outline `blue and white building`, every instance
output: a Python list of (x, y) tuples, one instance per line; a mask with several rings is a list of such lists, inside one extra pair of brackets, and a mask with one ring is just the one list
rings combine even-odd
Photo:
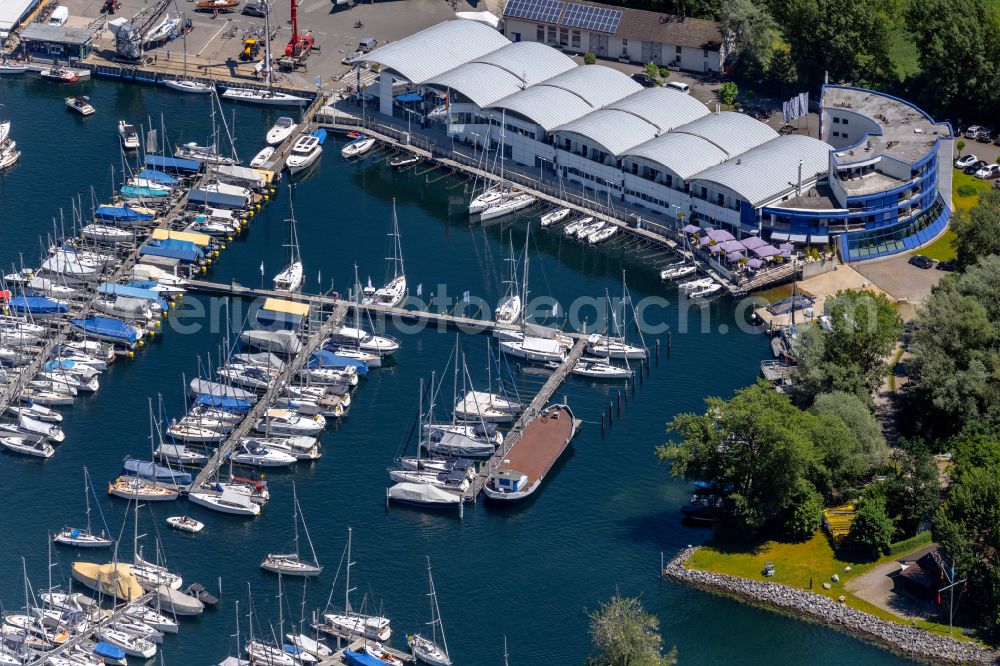
[(592, 200), (609, 201), (645, 219), (675, 221), (727, 229), (739, 237), (756, 234), (769, 241), (837, 248), (844, 261), (862, 261), (920, 247), (943, 231), (950, 217), (952, 130), (905, 101), (875, 91), (828, 85), (821, 91), (821, 139), (796, 134), (784, 135), (745, 114), (718, 111), (673, 88), (644, 88), (618, 70), (598, 64), (578, 66), (561, 51), (536, 42), (512, 42), (487, 25), (460, 20), (443, 23), (368, 53), (364, 59), (380, 65), (379, 106), (381, 113), (403, 112), (393, 104), (393, 86), (403, 81), (425, 92), (426, 110), (443, 97), (447, 100), (446, 130), (453, 138), (500, 150), (506, 161), (536, 169), (539, 177), (576, 183)]

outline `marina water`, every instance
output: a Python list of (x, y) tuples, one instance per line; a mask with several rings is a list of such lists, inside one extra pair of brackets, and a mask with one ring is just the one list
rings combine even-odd
[[(293, 478), (324, 573), (306, 589), (307, 609), (324, 607), (351, 526), (354, 530), (353, 604), (392, 618), (394, 645), (404, 649), (406, 632), (422, 631), (428, 616), (425, 557), (430, 556), (451, 654), (457, 664), (502, 664), (505, 635), (512, 664), (580, 664), (590, 652), (586, 613), (616, 592), (637, 596), (660, 617), (666, 645), (677, 645), (682, 664), (907, 663), (902, 659), (832, 630), (657, 580), (660, 555), (707, 538), (708, 531), (683, 527), (677, 517), (690, 489), (656, 463), (652, 449), (666, 438), (664, 424), (677, 412), (702, 409), (704, 396), (727, 395), (753, 381), (768, 350), (764, 336), (739, 331), (732, 302), (711, 303), (709, 318), (694, 310), (678, 321), (675, 293), (625, 253), (589, 249), (534, 228), (531, 239), (530, 288), (533, 296), (554, 296), (564, 313), (575, 298), (620, 294), (623, 267), (634, 302), (655, 294), (671, 302), (664, 312), (649, 317), (672, 325), (670, 352), (661, 333), (659, 362), (602, 437), (600, 418), (617, 399), (618, 386), (571, 379), (555, 395), (565, 396), (585, 426), (534, 500), (509, 510), (467, 506), (464, 518), (385, 506), (386, 471), (413, 429), (419, 380), (444, 369), (457, 335), (434, 331), (403, 335), (396, 362), (363, 378), (349, 416), (323, 433), (324, 459), (267, 475), (272, 499), (256, 521), (202, 511), (184, 502), (147, 506), (139, 515), (147, 557), (159, 536), (170, 569), (215, 591), (221, 576), (223, 602), (164, 641), (165, 664), (215, 664), (234, 650), (234, 601), (239, 600), (246, 640), (246, 582), (254, 592), (256, 634), (278, 628), (277, 580), (257, 567), (266, 553), (290, 548)], [(494, 305), (502, 293), (510, 232), (515, 248), (523, 247), (526, 217), (514, 225), (470, 226), (464, 210), (468, 195), (461, 182), (424, 168), (394, 174), (384, 162), (345, 163), (331, 140), (318, 168), (299, 180), (293, 195), (308, 289), (348, 291), (356, 261), (361, 279), (382, 283), (392, 202), (395, 197), (411, 295), (421, 283), (425, 297), (445, 284), (453, 299), (468, 291)], [(162, 393), (169, 415), (183, 414), (183, 377), (194, 378), (210, 356), (217, 361), (225, 332), (189, 315), (195, 300), (211, 312), (213, 303), (189, 295), (172, 317), (199, 330), (183, 334), (170, 325), (133, 360), (121, 360), (103, 375), (101, 391), (64, 410), (67, 442), (46, 462), (0, 454), (0, 479), (5, 505), (0, 522), (0, 599), (7, 612), (24, 606), (20, 558), (24, 556), (35, 592), (46, 586), (46, 538), (51, 531), (83, 520), (82, 466), (88, 466), (114, 537), (122, 530), (125, 503), (107, 497), (102, 486), (114, 478), (125, 455), (149, 458), (147, 399)], [(29, 77), (0, 81), (0, 116), (12, 119), (12, 134), (23, 154), (21, 163), (0, 178), (0, 266), (37, 265), (40, 235), (50, 233), (62, 207), (69, 227), (71, 198), (79, 193), (88, 212), (93, 185), (99, 203), (109, 201), (113, 165), (120, 178), (121, 160), (115, 128), (119, 119), (159, 129), (161, 113), (170, 143), (209, 140), (209, 101), (156, 88), (95, 81), (60, 87)], [(288, 193), (285, 187), (222, 256), (210, 279), (259, 286), (262, 260), (267, 282), (284, 265)], [(241, 159), (249, 161), (280, 111), (224, 105)], [(487, 336), (462, 336), (473, 381), (487, 382)], [(78, 552), (58, 547), (53, 577), (65, 587), (73, 560), (105, 561), (108, 552)], [(303, 589), (300, 581), (285, 580), (286, 632), (299, 618)], [(170, 531), (163, 518), (188, 511), (207, 525), (198, 536)], [(62, 99), (68, 94), (88, 94), (98, 113), (86, 119), (65, 111)], [(508, 372), (528, 396), (546, 379), (511, 365)], [(448, 377), (436, 414), (446, 418), (452, 394)], [(124, 560), (131, 557), (131, 524), (127, 524), (120, 547)], [(239, 329), (247, 308), (228, 310)], [(343, 573), (332, 602), (343, 604)]]

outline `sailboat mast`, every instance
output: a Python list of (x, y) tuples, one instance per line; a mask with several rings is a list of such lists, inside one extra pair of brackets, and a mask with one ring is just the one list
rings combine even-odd
[(91, 511), (89, 500), (89, 494), (88, 473), (86, 465), (84, 468), (85, 485), (84, 489), (86, 512), (86, 527), (88, 535), (92, 534), (91, 529), (90, 513)]
[[(294, 537), (294, 551), (297, 561), (299, 554), (299, 542), (298, 521), (299, 517), (298, 510), (299, 507), (297, 497), (296, 485), (293, 480), (293, 515)], [(279, 570), (279, 589), (280, 587), (281, 574)]]
[(351, 559), (352, 528), (348, 527), (348, 532), (347, 557), (345, 588), (345, 614), (350, 614), (350, 605), (349, 596), (351, 591), (350, 584), (350, 572), (352, 564)]
[(271, 72), (270, 34), (269, 24), (270, 4), (269, 2), (265, 2), (266, 7), (264, 12), (265, 26), (265, 33), (264, 37), (265, 43), (265, 63), (266, 81), (269, 93), (273, 92)]
[(430, 561), (429, 557), (427, 557), (429, 585), (430, 594), (432, 601), (432, 632), (433, 642), (437, 644), (437, 630), (440, 629), (441, 637), (441, 646), (446, 656), (448, 656), (448, 651), (446, 639), (437, 599), (436, 595), (436, 591), (433, 580)]
[(401, 275), (405, 275), (405, 270), (401, 245), (396, 208), (396, 201), (393, 197), (392, 204), (392, 217), (394, 244), (393, 255), (394, 267), (394, 279)]

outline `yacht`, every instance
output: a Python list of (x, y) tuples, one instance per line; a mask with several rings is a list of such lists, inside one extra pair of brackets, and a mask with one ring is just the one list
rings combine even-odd
[(326, 424), (325, 418), (320, 415), (305, 417), (291, 410), (274, 408), (268, 410), (256, 426), (256, 431), (274, 435), (295, 436), (299, 435), (306, 436), (316, 436), (325, 428)]
[(291, 117), (283, 116), (278, 118), (276, 122), (267, 133), (266, 138), (266, 143), (270, 146), (275, 146), (283, 143), (286, 139), (292, 135), (296, 127), (295, 121)]
[(232, 488), (224, 486), (221, 493), (211, 492), (190, 492), (187, 497), (191, 502), (211, 510), (232, 515), (249, 516), (258, 516), (260, 512), (260, 505), (252, 501), (246, 494), (235, 492)]
[(178, 91), (191, 94), (211, 94), (215, 89), (214, 84), (188, 79), (164, 79), (163, 82), (165, 86)]
[(46, 438), (38, 435), (26, 434), (12, 434), (8, 435), (0, 436), (0, 444), (11, 452), (34, 457), (49, 458), (53, 456), (55, 452), (53, 448)]
[(286, 165), (290, 173), (294, 174), (304, 170), (316, 163), (322, 153), (322, 147), (320, 144), (319, 138), (311, 135), (307, 135), (299, 138), (292, 147), (291, 152), (286, 161)]
[(362, 351), (379, 354), (384, 356), (392, 354), (399, 350), (400, 346), (398, 342), (386, 336), (375, 336), (361, 329), (344, 326), (334, 329), (332, 337), (334, 339), (354, 346)]
[(559, 208), (541, 216), (541, 226), (545, 228), (563, 221), (571, 214), (571, 209), (567, 208)]
[(277, 91), (265, 89), (243, 88), (229, 87), (220, 96), (230, 100), (263, 105), (293, 105), (300, 106), (305, 104), (309, 101), (307, 98)]
[(363, 135), (357, 139), (347, 144), (342, 148), (341, 153), (343, 158), (348, 159), (360, 157), (368, 153), (375, 147), (377, 140), (373, 138), (368, 138)]
[(290, 232), (289, 242), (286, 246), (290, 252), (290, 264), (273, 278), (274, 290), (279, 291), (295, 292), (301, 289), (304, 279), (304, 271), (301, 259), (296, 229), (296, 223), (292, 201), (292, 185), (289, 185), (289, 198), (290, 216), (288, 220)]
[(89, 98), (85, 96), (79, 97), (69, 97), (65, 98), (65, 103), (67, 108), (84, 116), (89, 116), (95, 114), (96, 110), (90, 103)]
[[(395, 199), (393, 199), (392, 227), (389, 236), (392, 240), (392, 257), (387, 257), (386, 262), (391, 266), (392, 276), (382, 288), (374, 289), (370, 284), (364, 288), (362, 302), (368, 305), (383, 305), (389, 307), (399, 307), (407, 297), (407, 285), (399, 232), (398, 220), (396, 214)], [(387, 278), (389, 271), (387, 266)]]
[(56, 65), (50, 68), (42, 69), (39, 74), (41, 78), (60, 83), (71, 83), (79, 80), (79, 76), (75, 71)]
[(275, 147), (267, 146), (259, 151), (251, 161), (249, 166), (252, 168), (262, 168), (271, 159), (275, 151)]
[(724, 287), (720, 284), (714, 281), (710, 284), (706, 284), (688, 291), (687, 297), (691, 300), (705, 300), (719, 293)]
[(479, 214), (481, 221), (486, 221), (508, 215), (512, 214), (529, 206), (536, 202), (536, 198), (530, 194), (524, 193), (517, 193), (512, 196), (503, 198), (498, 202), (493, 205), (488, 207)]
[(122, 144), (126, 150), (137, 150), (140, 146), (140, 142), (136, 127), (121, 119), (118, 124), (118, 134)]
[(241, 443), (228, 457), (231, 461), (237, 464), (256, 467), (287, 467), (297, 462), (297, 458), (289, 454), (264, 447), (252, 440)]

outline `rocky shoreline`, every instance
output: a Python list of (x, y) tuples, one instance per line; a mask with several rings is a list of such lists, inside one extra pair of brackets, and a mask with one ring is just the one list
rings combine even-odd
[(774, 608), (836, 627), (918, 660), (936, 663), (967, 664), (1000, 664), (1000, 654), (976, 644), (935, 634), (907, 625), (888, 621), (849, 607), (825, 596), (779, 584), (691, 569), (683, 566), (697, 548), (688, 547), (675, 556), (664, 568), (663, 575), (675, 581), (735, 596), (753, 603)]

